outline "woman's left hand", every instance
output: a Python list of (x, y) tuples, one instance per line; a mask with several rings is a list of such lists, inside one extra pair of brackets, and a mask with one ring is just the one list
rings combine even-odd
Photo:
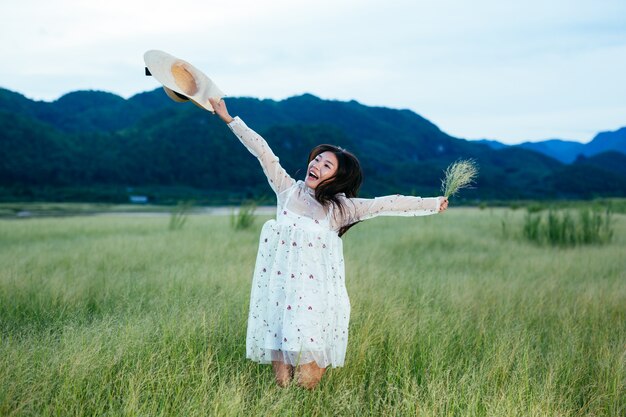
[(439, 199), (439, 211), (440, 213), (444, 211), (448, 208), (448, 199), (445, 197), (438, 197)]

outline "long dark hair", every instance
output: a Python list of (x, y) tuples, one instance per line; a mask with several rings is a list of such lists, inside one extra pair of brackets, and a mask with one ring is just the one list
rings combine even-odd
[[(362, 182), (363, 176), (360, 164), (356, 156), (344, 149), (333, 145), (326, 144), (322, 144), (315, 147), (310, 153), (308, 159), (307, 164), (323, 152), (331, 152), (336, 156), (338, 163), (337, 170), (333, 176), (321, 182), (315, 189), (315, 199), (325, 207), (333, 205), (344, 215), (347, 209), (338, 195), (342, 193), (349, 198), (357, 197), (358, 192)], [(340, 228), (337, 234), (341, 237), (347, 230), (358, 222), (354, 222)]]

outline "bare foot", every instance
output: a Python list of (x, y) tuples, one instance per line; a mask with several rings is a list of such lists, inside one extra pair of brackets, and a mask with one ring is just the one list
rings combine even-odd
[(276, 381), (277, 384), (281, 387), (288, 387), (293, 377), (293, 366), (284, 363), (279, 361), (272, 361), (272, 365)]
[(321, 368), (314, 362), (309, 363), (301, 365), (296, 368), (295, 375), (296, 381), (299, 386), (309, 389), (314, 389), (318, 385), (322, 378), (327, 368)]

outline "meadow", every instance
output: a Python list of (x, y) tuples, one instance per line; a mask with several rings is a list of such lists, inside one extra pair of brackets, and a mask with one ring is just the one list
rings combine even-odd
[(106, 215), (0, 221), (0, 416), (213, 416), (622, 416), (626, 415), (626, 214), (615, 214), (612, 243), (563, 248), (532, 244), (521, 237), (524, 213), (520, 210), (456, 208), (442, 215), (419, 218), (377, 218), (355, 226), (344, 238), (347, 284), (352, 310), (346, 367), (329, 370), (318, 388), (310, 392), (294, 385), (283, 390), (274, 384), (271, 368), (245, 360), (245, 335), (249, 293), (259, 230), (267, 216), (258, 218), (251, 229), (233, 231), (228, 216), (190, 215), (181, 230), (170, 230), (168, 215)]

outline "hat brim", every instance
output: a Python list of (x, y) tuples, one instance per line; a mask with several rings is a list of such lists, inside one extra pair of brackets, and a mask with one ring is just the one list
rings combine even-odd
[(163, 88), (167, 96), (174, 101), (179, 102), (188, 102), (189, 98), (181, 94), (176, 92), (165, 86), (163, 86)]
[(191, 100), (200, 107), (213, 112), (215, 112), (209, 101), (209, 98), (221, 99), (225, 95), (210, 78), (186, 61), (177, 58), (165, 52), (157, 50), (149, 50), (144, 55), (145, 64), (151, 74), (158, 82), (162, 84), (168, 97), (178, 102), (187, 101), (182, 98), (177, 96), (176, 93)]

